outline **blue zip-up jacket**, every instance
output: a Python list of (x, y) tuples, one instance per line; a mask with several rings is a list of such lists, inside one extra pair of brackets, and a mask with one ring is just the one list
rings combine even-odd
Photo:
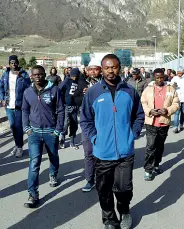
[[(21, 69), (23, 68), (19, 68), (19, 73), (17, 77), (16, 83), (15, 94), (16, 101), (15, 102), (15, 106), (19, 108), (21, 108), (22, 104), (23, 96), (24, 91), (31, 85), (31, 81), (29, 76), (28, 73), (23, 70)], [(9, 99), (9, 78), (10, 68), (8, 68), (7, 71), (4, 72), (0, 80), (0, 101), (5, 100), (3, 101), (8, 101)]]
[(27, 89), (25, 90), (23, 98), (22, 111), (23, 128), (26, 133), (31, 130), (35, 132), (42, 133), (54, 133), (59, 136), (60, 134), (63, 130), (65, 112), (63, 100), (60, 91), (58, 87), (53, 85), (53, 83), (49, 82), (48, 83), (43, 92), (39, 95), (33, 85)]
[(82, 130), (83, 134), (88, 137), (91, 141), (93, 145), (93, 153), (95, 157), (104, 160), (116, 160), (127, 157), (134, 154), (134, 140), (138, 138), (142, 129), (144, 122), (145, 115), (141, 104), (139, 95), (133, 87), (122, 81), (117, 85), (115, 97), (113, 103), (112, 95), (105, 82), (103, 78), (99, 83), (96, 84), (88, 90), (84, 98), (82, 106), (80, 123)]

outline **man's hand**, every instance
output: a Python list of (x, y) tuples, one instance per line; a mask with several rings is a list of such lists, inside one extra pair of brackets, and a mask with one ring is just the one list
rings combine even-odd
[(152, 109), (150, 112), (151, 115), (155, 117), (156, 117), (160, 116), (160, 114), (157, 109)]
[(27, 133), (28, 137), (29, 136), (31, 135), (33, 131), (31, 130), (30, 129)]
[(55, 134), (55, 133), (54, 131), (51, 135), (55, 137), (59, 137), (59, 136)]
[(6, 107), (7, 104), (6, 101), (3, 100), (2, 102), (2, 106), (5, 107)]
[(89, 88), (84, 88), (83, 93), (85, 95), (88, 89)]
[(168, 110), (164, 108), (162, 109), (161, 109), (158, 111), (160, 115), (167, 115), (168, 114)]

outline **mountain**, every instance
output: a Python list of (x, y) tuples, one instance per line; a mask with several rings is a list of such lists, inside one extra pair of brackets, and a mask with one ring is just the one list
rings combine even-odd
[(31, 35), (35, 34), (57, 41), (65, 40), (89, 35), (92, 36), (94, 43), (101, 43), (114, 39), (141, 38), (151, 37), (156, 34), (159, 35), (165, 35), (174, 33), (177, 25), (177, 0), (0, 0), (0, 38), (11, 34), (22, 35)]

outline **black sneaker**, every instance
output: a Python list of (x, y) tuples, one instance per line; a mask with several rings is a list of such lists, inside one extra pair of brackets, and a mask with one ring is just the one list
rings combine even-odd
[(24, 202), (24, 207), (27, 208), (36, 208), (38, 206), (39, 202), (39, 196), (35, 197), (32, 197), (30, 194), (28, 200), (25, 204)]
[(59, 145), (61, 149), (65, 149), (65, 143), (62, 139), (59, 144)]
[(80, 148), (78, 146), (73, 143), (70, 143), (70, 147), (73, 149), (78, 150)]
[(89, 192), (95, 187), (95, 183), (93, 182), (88, 182), (82, 189), (83, 192)]
[(178, 128), (175, 128), (173, 131), (173, 133), (177, 134), (178, 132), (179, 134)]
[(180, 126), (180, 131), (183, 131), (184, 129), (184, 127), (182, 126)]
[(158, 167), (155, 167), (153, 173), (154, 171), (155, 175), (159, 175), (163, 173), (163, 172), (162, 168)]
[(153, 181), (155, 177), (155, 175), (152, 171), (152, 173), (145, 172), (144, 179), (146, 181)]
[(50, 180), (49, 184), (51, 187), (55, 187), (58, 186), (58, 180), (56, 176), (50, 176)]
[(122, 218), (120, 225), (120, 228), (123, 229), (130, 229), (132, 226), (132, 218), (130, 213), (128, 214), (123, 214), (121, 218)]

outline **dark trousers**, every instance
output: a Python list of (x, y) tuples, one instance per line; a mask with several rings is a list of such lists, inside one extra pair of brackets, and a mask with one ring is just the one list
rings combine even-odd
[(92, 144), (89, 139), (89, 138), (85, 137), (87, 136), (82, 135), (82, 141), (84, 152), (84, 157), (85, 173), (85, 177), (88, 182), (94, 182), (95, 172), (95, 160), (93, 154), (93, 149)]
[(162, 160), (162, 158), (164, 150), (164, 144), (168, 134), (169, 126), (160, 127), (156, 127), (151, 125), (145, 125), (146, 127), (146, 135), (147, 141), (145, 157), (145, 161), (144, 168), (146, 172), (150, 173), (153, 171), (154, 167), (158, 167), (160, 163)]
[(10, 127), (12, 131), (15, 143), (15, 144), (18, 148), (22, 148), (23, 146), (23, 135), (22, 118), (22, 113), (21, 109), (12, 109), (6, 108), (6, 114), (8, 118), (10, 125)]
[(76, 133), (78, 129), (78, 108), (76, 107), (66, 106), (65, 109), (65, 118), (64, 127), (64, 131), (62, 135), (63, 135), (63, 140), (65, 140), (65, 137), (68, 133), (68, 127), (70, 131), (70, 132), (69, 136), (74, 138), (76, 137)]
[(102, 211), (102, 217), (103, 223), (107, 225), (110, 224), (116, 226), (120, 225), (115, 211), (114, 204), (114, 199), (113, 192), (117, 200), (117, 209), (119, 213), (121, 218), (122, 214), (125, 214), (129, 212), (129, 206), (131, 199), (132, 201), (133, 193), (132, 175), (134, 160), (134, 156), (129, 156), (131, 157), (124, 158), (117, 161), (103, 161), (97, 158), (95, 162), (96, 182), (96, 187), (98, 192), (100, 204)]

